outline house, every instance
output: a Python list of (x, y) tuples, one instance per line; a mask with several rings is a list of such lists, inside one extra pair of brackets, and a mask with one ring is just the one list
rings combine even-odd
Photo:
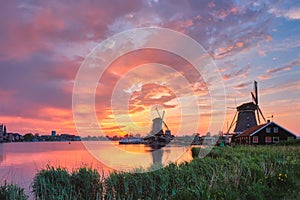
[(252, 127), (246, 130), (237, 136), (236, 137), (234, 141), (239, 144), (270, 144), (277, 143), (280, 141), (284, 141), (297, 138), (297, 136), (291, 132), (274, 122), (270, 122), (268, 119), (267, 123)]

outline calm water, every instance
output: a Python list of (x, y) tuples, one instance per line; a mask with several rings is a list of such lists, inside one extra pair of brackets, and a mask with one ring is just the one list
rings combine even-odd
[(107, 174), (114, 170), (120, 170), (127, 171), (138, 167), (149, 168), (155, 163), (160, 163), (164, 165), (176, 161), (189, 161), (191, 157), (189, 152), (189, 148), (185, 147), (173, 146), (166, 147), (161, 150), (154, 151), (147, 146), (143, 145), (119, 145), (118, 142), (102, 141), (90, 141), (88, 142), (55, 142), (11, 143), (4, 143), (0, 144), (0, 181), (3, 182), (5, 180), (16, 183), (25, 188), (27, 192), (34, 176), (38, 170), (45, 168), (48, 164), (52, 166), (57, 166), (66, 167), (69, 171), (84, 166), (91, 166), (99, 171), (99, 172)]

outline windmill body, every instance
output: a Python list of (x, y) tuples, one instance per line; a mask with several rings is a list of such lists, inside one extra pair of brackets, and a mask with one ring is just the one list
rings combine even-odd
[(157, 117), (158, 118), (153, 119), (152, 122), (152, 128), (150, 134), (153, 135), (154, 135), (161, 132), (162, 128), (163, 121), (162, 119)]
[[(234, 124), (235, 124), (234, 134), (239, 134), (248, 129), (252, 127), (254, 127), (260, 124), (260, 117), (265, 121), (266, 121), (258, 104), (258, 90), (257, 83), (258, 82), (254, 81), (254, 92), (251, 92), (252, 100), (252, 102), (250, 102), (244, 103), (236, 108), (236, 113), (228, 130), (227, 135)], [(237, 115), (237, 119), (235, 121), (235, 119)]]
[[(172, 140), (174, 136), (170, 134), (172, 133), (163, 119), (164, 115), (164, 111), (162, 115), (162, 117), (160, 114), (156, 107), (156, 109), (158, 116), (152, 120), (152, 127), (150, 133), (150, 135), (145, 137), (144, 140), (147, 142), (145, 143), (156, 149), (160, 148), (166, 145)], [(166, 129), (165, 133), (163, 130), (163, 129), (163, 125)]]
[(236, 133), (240, 133), (252, 127), (257, 126), (256, 114), (255, 113), (257, 109), (257, 106), (252, 102), (247, 102), (249, 103), (245, 103), (237, 107), (238, 116), (237, 117), (236, 125), (234, 131)]

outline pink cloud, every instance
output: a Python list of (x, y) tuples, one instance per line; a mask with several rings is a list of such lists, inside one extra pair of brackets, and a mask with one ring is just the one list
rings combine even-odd
[(293, 70), (291, 69), (293, 68), (300, 65), (300, 57), (297, 58), (285, 64), (283, 65), (285, 66), (272, 68), (266, 70), (264, 74), (259, 76), (259, 79), (264, 80), (270, 79), (273, 76), (271, 75), (277, 74), (281, 72)]

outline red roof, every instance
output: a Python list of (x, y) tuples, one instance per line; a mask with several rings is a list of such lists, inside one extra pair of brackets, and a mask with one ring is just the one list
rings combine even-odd
[(291, 132), (279, 125), (274, 122), (270, 122), (263, 124), (253, 127), (250, 128), (246, 130), (237, 136), (238, 137), (247, 137), (252, 136), (254, 135), (262, 129), (270, 125), (270, 124), (274, 124), (294, 136), (297, 137), (297, 135)]
[(256, 126), (250, 128), (246, 130), (237, 136), (238, 137), (248, 137), (253, 133), (262, 128), (268, 124), (270, 123), (266, 123), (264, 124), (263, 124)]

